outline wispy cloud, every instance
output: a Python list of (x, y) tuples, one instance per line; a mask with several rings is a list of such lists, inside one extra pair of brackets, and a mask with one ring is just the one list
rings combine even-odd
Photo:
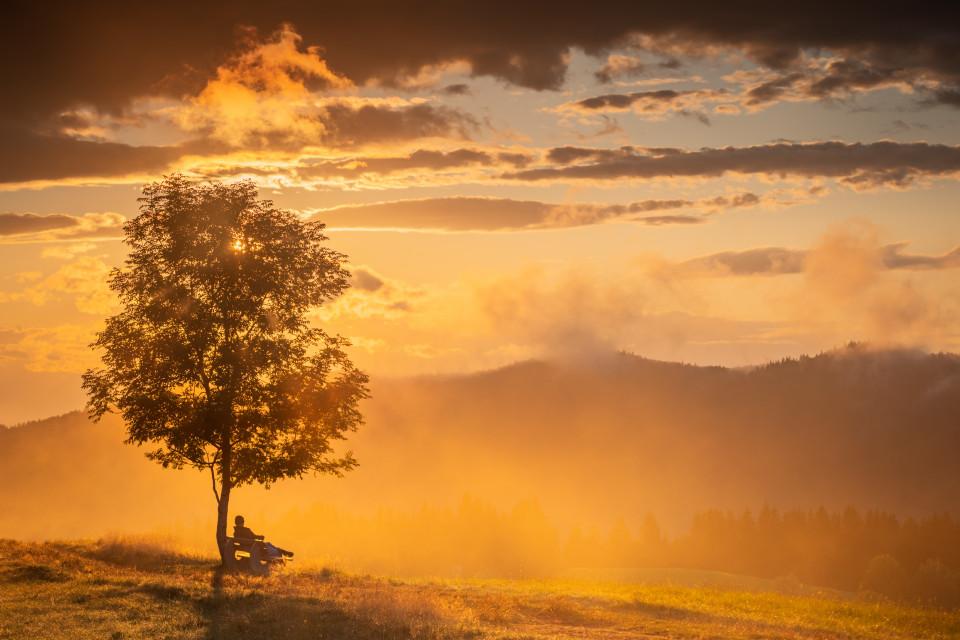
[[(539, 201), (473, 197), (432, 198), (391, 201), (360, 205), (348, 205), (310, 212), (312, 219), (323, 221), (331, 228), (352, 229), (410, 229), (436, 231), (498, 231), (559, 229), (615, 222), (627, 222), (657, 226), (672, 224), (703, 224), (708, 217), (724, 210), (758, 206), (762, 203), (776, 203), (775, 199), (760, 197), (748, 191), (736, 194), (697, 199), (651, 199), (622, 204), (580, 203), (548, 203)], [(666, 211), (679, 211), (668, 215), (662, 215)]]
[(600, 182), (620, 179), (685, 178), (715, 179), (727, 174), (760, 175), (773, 177), (832, 178), (853, 189), (867, 189), (879, 187), (908, 187), (918, 179), (934, 177), (955, 177), (960, 170), (960, 147), (939, 144), (882, 141), (871, 143), (816, 142), (808, 143), (782, 143), (743, 147), (710, 148), (695, 150), (622, 147), (618, 149), (563, 147), (552, 149), (546, 157), (555, 165), (505, 173), (504, 178), (521, 181), (562, 180), (588, 180)]

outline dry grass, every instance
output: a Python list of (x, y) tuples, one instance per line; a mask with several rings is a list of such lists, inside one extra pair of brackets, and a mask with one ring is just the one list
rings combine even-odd
[(72, 638), (283, 639), (329, 638), (366, 640), (376, 638), (537, 640), (551, 638), (746, 638), (888, 639), (960, 637), (960, 614), (827, 598), (796, 597), (775, 593), (751, 593), (729, 589), (606, 583), (577, 580), (404, 580), (352, 575), (321, 568), (292, 569), (264, 578), (218, 572), (213, 559), (179, 554), (161, 539), (116, 538), (97, 542), (31, 544), (0, 540), (0, 638)]

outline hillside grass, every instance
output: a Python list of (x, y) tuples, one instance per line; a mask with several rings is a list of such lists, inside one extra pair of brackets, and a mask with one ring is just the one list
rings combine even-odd
[(290, 568), (266, 578), (221, 573), (213, 559), (179, 553), (149, 540), (128, 538), (85, 542), (26, 543), (0, 539), (0, 638), (50, 638), (305, 639), (309, 638), (376, 639), (407, 638), (444, 639), (650, 638), (775, 639), (798, 638), (932, 639), (960, 637), (960, 613), (823, 596), (796, 596), (735, 588), (562, 579), (548, 580), (402, 580), (349, 574), (322, 568)]

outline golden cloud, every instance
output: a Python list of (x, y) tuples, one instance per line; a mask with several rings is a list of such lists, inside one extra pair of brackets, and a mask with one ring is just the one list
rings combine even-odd
[(288, 25), (284, 25), (272, 38), (262, 42), (248, 41), (248, 49), (218, 68), (216, 75), (190, 104), (175, 116), (175, 120), (187, 131), (210, 131), (212, 137), (234, 147), (255, 146), (269, 146), (276, 143), (276, 138), (302, 140), (320, 139), (327, 129), (319, 117), (314, 94), (307, 86), (307, 82), (328, 89), (344, 90), (352, 88), (352, 82), (343, 76), (331, 71), (321, 56), (322, 50), (318, 47), (299, 48), (303, 39)]
[(112, 268), (97, 258), (86, 256), (74, 262), (60, 267), (53, 273), (43, 278), (31, 278), (35, 283), (28, 286), (21, 291), (4, 294), (7, 301), (26, 301), (39, 306), (46, 304), (50, 299), (58, 294), (66, 294), (73, 297), (77, 309), (82, 312), (97, 315), (106, 315), (117, 307), (117, 300), (107, 283), (107, 277)]
[(3, 353), (6, 357), (23, 361), (27, 370), (35, 372), (57, 372), (80, 373), (97, 364), (97, 356), (87, 347), (93, 341), (98, 330), (97, 326), (62, 325), (48, 328), (37, 328), (17, 332), (17, 342), (5, 346)]

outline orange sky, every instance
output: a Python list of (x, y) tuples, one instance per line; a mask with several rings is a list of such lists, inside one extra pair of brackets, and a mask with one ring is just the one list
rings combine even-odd
[(44, 417), (83, 406), (78, 374), (96, 361), (87, 346), (114, 304), (104, 277), (124, 260), (121, 223), (135, 215), (141, 185), (177, 170), (204, 180), (254, 179), (264, 198), (328, 223), (331, 247), (350, 256), (355, 286), (345, 297), (316, 312), (316, 321), (353, 340), (352, 357), (373, 375), (476, 370), (537, 357), (580, 358), (620, 349), (656, 358), (708, 364), (743, 365), (827, 349), (854, 339), (943, 350), (960, 349), (956, 271), (960, 263), (960, 110), (960, 73), (956, 16), (871, 13), (833, 7), (828, 19), (811, 5), (783, 6), (770, 15), (707, 4), (652, 8), (636, 2), (629, 11), (557, 5), (542, 13), (532, 4), (485, 2), (480, 8), (448, 3), (348, 3), (320, 8), (240, 1), (224, 5), (173, 2), (156, 8), (101, 4), (96, 8), (3, 10), (5, 94), (0, 117), (0, 424)]

